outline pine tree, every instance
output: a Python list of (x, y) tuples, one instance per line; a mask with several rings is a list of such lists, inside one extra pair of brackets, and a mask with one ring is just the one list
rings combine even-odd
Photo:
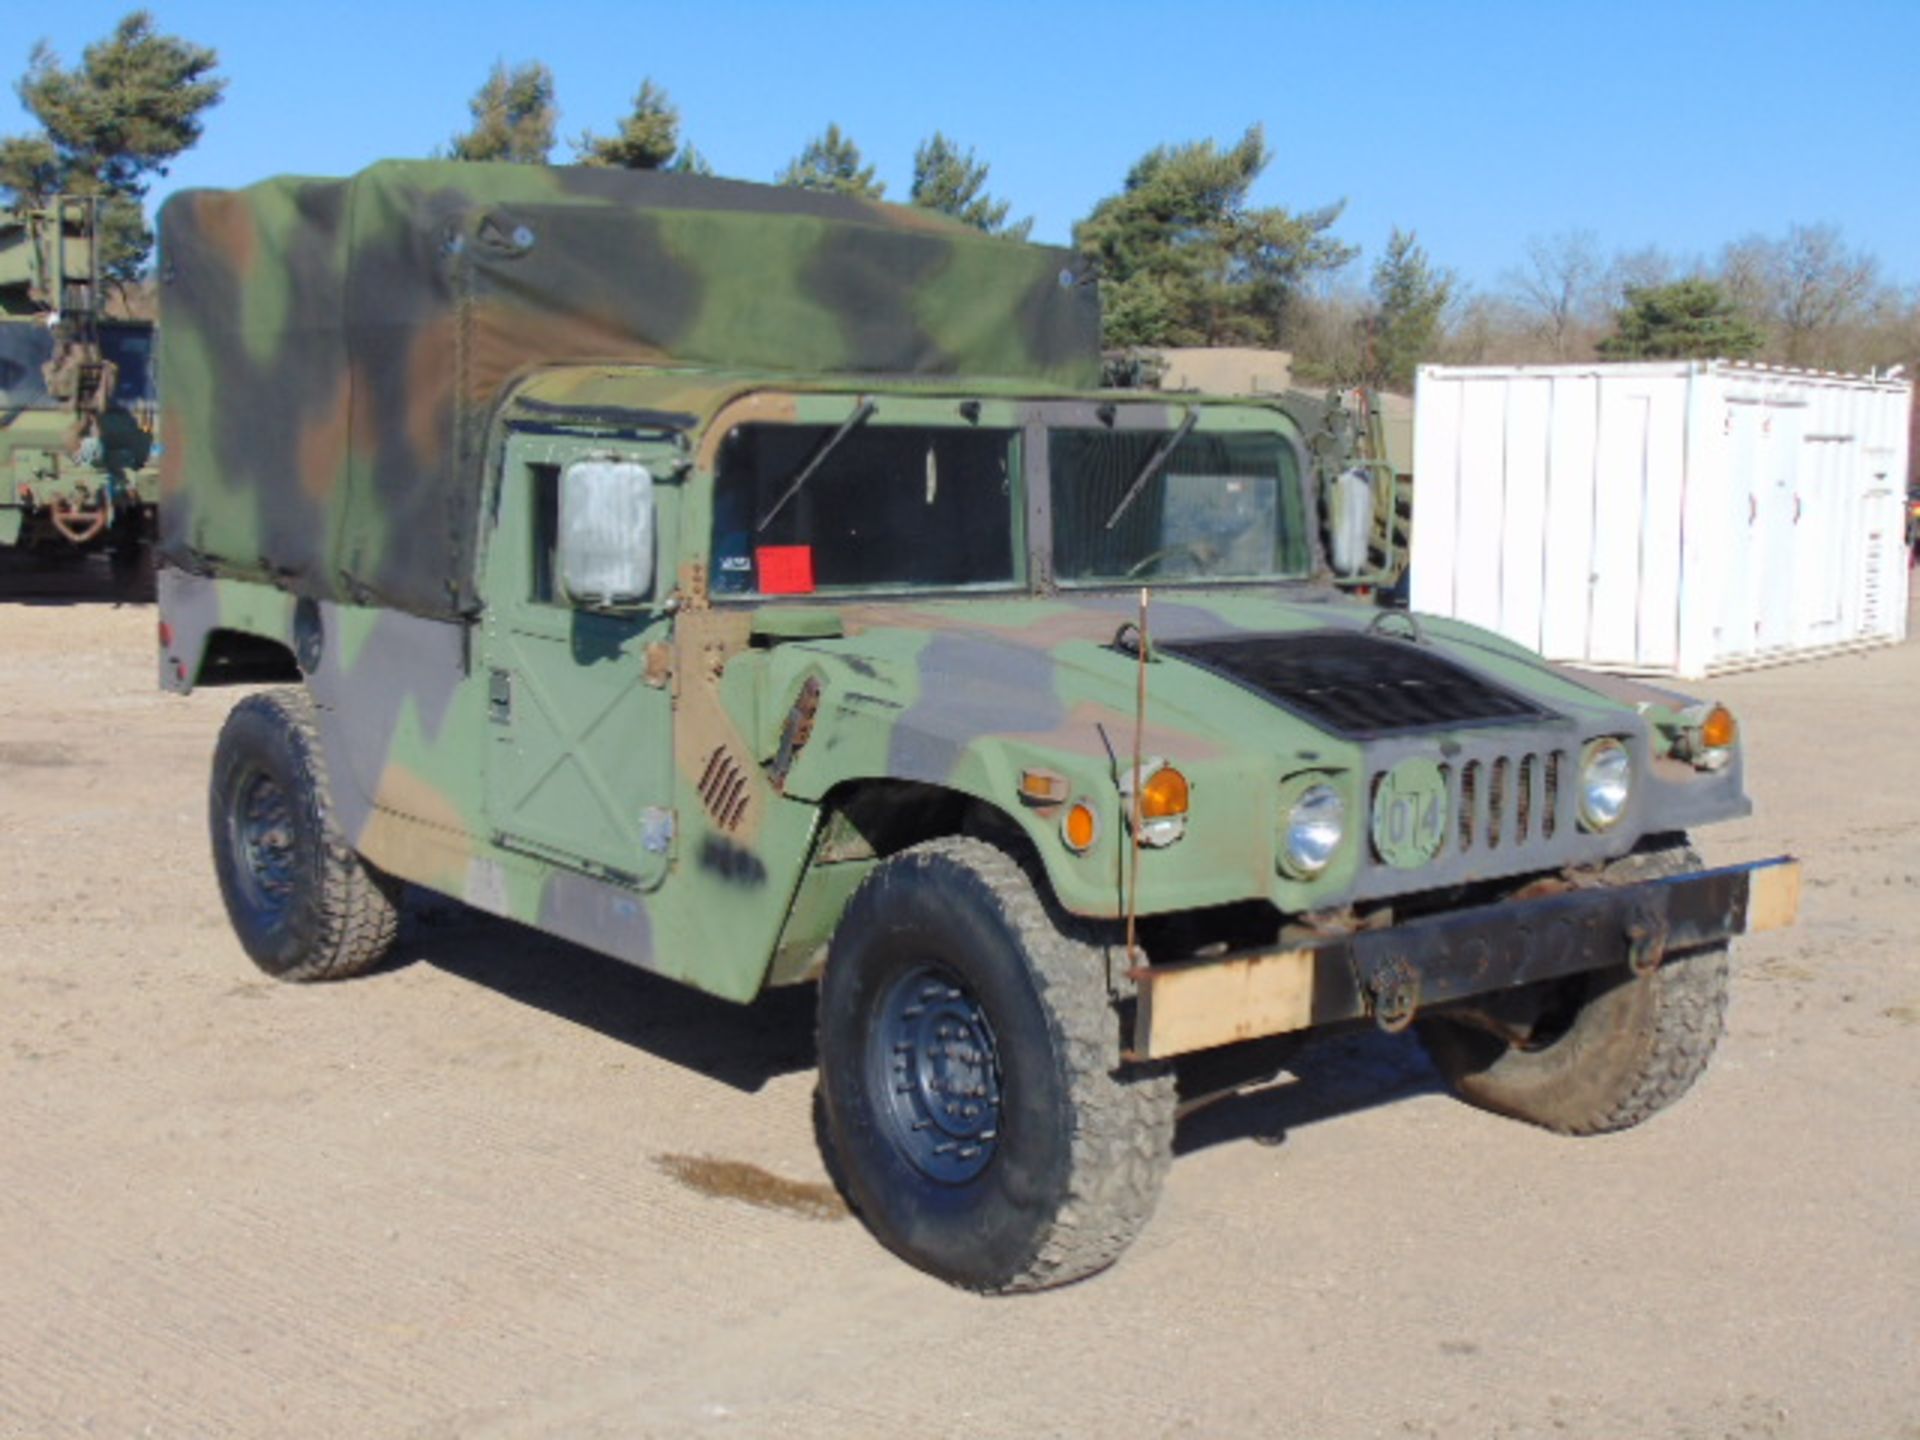
[(778, 179), (779, 184), (877, 200), (884, 197), (884, 183), (876, 180), (874, 167), (863, 164), (861, 152), (853, 140), (841, 132), (837, 124), (830, 123), (822, 134), (809, 141)]
[(1433, 352), (1440, 337), (1441, 317), (1452, 296), (1455, 280), (1450, 273), (1434, 269), (1413, 232), (1395, 228), (1372, 276), (1373, 303), (1368, 319), (1370, 346), (1367, 380), (1373, 386), (1406, 390), (1412, 387), (1416, 366)]
[(1247, 194), (1271, 158), (1257, 124), (1235, 145), (1222, 151), (1212, 140), (1154, 149), (1133, 166), (1120, 193), (1103, 199), (1074, 230), (1075, 245), (1099, 266), (1109, 345), (1169, 345), (1278, 344), (1284, 336), (1289, 304), (1308, 277), (1342, 267), (1358, 252), (1328, 234), (1345, 202), (1298, 214), (1279, 207), (1250, 207)]
[(715, 174), (714, 168), (702, 152), (689, 142), (681, 144), (673, 160), (666, 168), (675, 173), (703, 176), (711, 176)]
[[(683, 168), (674, 162), (691, 147), (683, 147), (680, 140), (680, 114), (665, 90), (647, 78), (634, 98), (631, 112), (614, 136), (601, 138), (588, 131), (574, 144), (579, 163), (591, 166), (652, 170), (671, 170)], [(695, 163), (705, 164), (694, 151)]]
[(509, 68), (497, 60), (486, 81), (468, 104), (473, 122), (469, 130), (449, 141), (449, 157), (461, 161), (502, 161), (545, 164), (553, 146), (558, 115), (552, 71), (543, 63), (535, 61)]
[(1034, 223), (1030, 217), (1010, 225), (1006, 222), (1011, 203), (983, 194), (989, 166), (977, 160), (971, 147), (963, 151), (938, 130), (917, 148), (910, 204), (940, 212), (990, 233), (1025, 241)]
[(59, 192), (101, 197), (101, 267), (106, 277), (126, 283), (142, 271), (153, 241), (140, 205), (152, 176), (166, 174), (169, 163), (200, 140), (205, 112), (219, 103), (227, 82), (213, 74), (219, 60), (215, 51), (157, 31), (150, 13), (139, 9), (123, 17), (110, 36), (85, 48), (80, 65), (68, 70), (45, 42), (34, 48), (28, 71), (16, 88), (21, 102), (42, 127), (41, 133), (0, 138), (0, 190), (11, 205), (42, 206)]
[(1622, 360), (1669, 358), (1744, 358), (1759, 352), (1764, 339), (1753, 323), (1738, 311), (1724, 289), (1714, 281), (1696, 278), (1659, 286), (1628, 288), (1625, 307), (1615, 316), (1615, 331), (1596, 347), (1603, 357)]

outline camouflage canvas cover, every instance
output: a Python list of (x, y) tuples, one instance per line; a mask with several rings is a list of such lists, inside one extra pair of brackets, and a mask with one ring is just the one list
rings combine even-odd
[(799, 190), (688, 176), (583, 168), (390, 161), (346, 179), (279, 178), (237, 191), (182, 191), (161, 210), (161, 555), (184, 570), (269, 582), (297, 594), (451, 617), (477, 609), (473, 568), (488, 420), (515, 378), (548, 365), (606, 362), (710, 365), (800, 375), (994, 375), (1085, 387), (1099, 379), (1097, 295), (1069, 252), (996, 239), (927, 212)]

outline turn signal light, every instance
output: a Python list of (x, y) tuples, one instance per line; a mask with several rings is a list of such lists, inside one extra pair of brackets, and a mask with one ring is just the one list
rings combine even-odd
[(1019, 790), (1022, 800), (1035, 805), (1057, 804), (1066, 800), (1068, 795), (1068, 783), (1064, 776), (1051, 771), (1035, 768), (1027, 768), (1020, 773)]
[(1733, 745), (1737, 737), (1737, 725), (1733, 715), (1725, 706), (1715, 704), (1700, 724), (1699, 734), (1702, 748), (1712, 750), (1725, 749)]
[(1087, 801), (1081, 799), (1068, 808), (1061, 821), (1061, 834), (1066, 845), (1076, 853), (1084, 853), (1092, 847), (1098, 835), (1098, 821), (1096, 812)]
[(1188, 812), (1190, 795), (1188, 781), (1181, 772), (1169, 765), (1152, 773), (1142, 785), (1139, 800), (1142, 820), (1151, 820), (1183, 816)]

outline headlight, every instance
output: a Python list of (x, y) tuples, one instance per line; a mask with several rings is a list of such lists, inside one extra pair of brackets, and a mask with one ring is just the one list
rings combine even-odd
[(1630, 754), (1619, 739), (1601, 738), (1588, 745), (1583, 755), (1580, 776), (1580, 820), (1584, 827), (1593, 831), (1606, 830), (1619, 821), (1627, 806), (1632, 780)]
[(1310, 879), (1324, 871), (1339, 849), (1344, 833), (1344, 802), (1338, 792), (1329, 785), (1316, 783), (1305, 789), (1287, 810), (1282, 867), (1295, 878)]

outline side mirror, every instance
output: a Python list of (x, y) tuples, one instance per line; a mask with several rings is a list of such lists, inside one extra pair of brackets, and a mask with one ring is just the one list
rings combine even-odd
[(1392, 587), (1405, 572), (1410, 506), (1405, 485), (1388, 464), (1375, 460), (1357, 460), (1325, 484), (1323, 495), (1328, 556), (1337, 584), (1365, 587)]
[(643, 464), (609, 458), (587, 458), (568, 464), (561, 477), (558, 549), (561, 582), (570, 601), (595, 608), (624, 608), (639, 604), (651, 592), (654, 554), (653, 531), (653, 477)]
[(1391, 478), (1362, 466), (1355, 466), (1338, 473), (1327, 486), (1327, 531), (1329, 559), (1336, 576), (1344, 581), (1364, 579), (1369, 569), (1371, 543), (1377, 506), (1376, 485), (1384, 479), (1390, 484)]

